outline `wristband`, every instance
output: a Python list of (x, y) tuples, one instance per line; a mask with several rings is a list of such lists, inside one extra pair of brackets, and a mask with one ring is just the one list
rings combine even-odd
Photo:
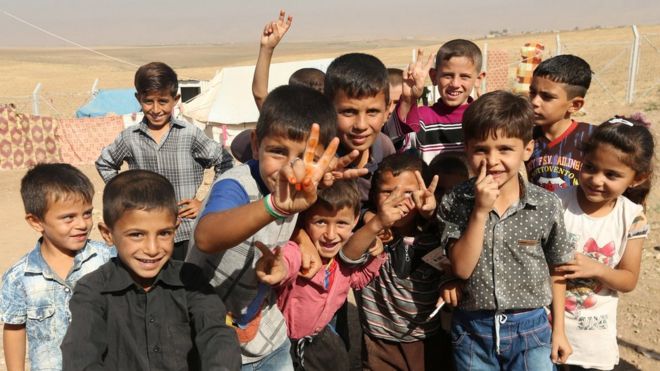
[(271, 194), (269, 194), (263, 199), (264, 201), (264, 205), (268, 214), (272, 216), (276, 219), (283, 219), (288, 218), (289, 214), (284, 212), (279, 208), (275, 205), (272, 199)]

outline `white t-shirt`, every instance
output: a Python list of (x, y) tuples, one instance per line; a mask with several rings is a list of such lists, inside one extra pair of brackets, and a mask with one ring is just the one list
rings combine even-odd
[[(565, 325), (567, 337), (573, 348), (573, 353), (566, 363), (588, 368), (610, 370), (619, 362), (619, 355), (616, 337), (616, 318), (618, 299), (617, 292), (602, 285), (599, 281), (592, 279), (576, 279), (567, 281), (565, 312)], [(623, 256), (628, 239), (647, 238), (649, 228), (641, 205), (636, 204), (623, 196), (619, 197), (613, 210), (606, 216), (594, 218), (584, 213), (578, 204), (577, 195), (578, 186), (555, 193), (562, 201), (564, 208), (564, 217), (567, 230), (576, 237), (576, 251), (588, 256), (611, 267), (616, 267)]]

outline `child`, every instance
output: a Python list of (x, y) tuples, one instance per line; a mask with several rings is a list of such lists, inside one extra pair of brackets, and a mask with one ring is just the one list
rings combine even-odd
[[(447, 248), (454, 275), (465, 281), (462, 300), (453, 315), (452, 339), (456, 369), (553, 370), (552, 361), (563, 363), (572, 350), (565, 337), (563, 309), (565, 284), (561, 275), (553, 271), (551, 284), (550, 270), (573, 259), (573, 250), (565, 229), (560, 203), (556, 196), (536, 186), (526, 183), (519, 175), (520, 165), (529, 158), (533, 148), (532, 133), (534, 113), (527, 99), (504, 91), (496, 91), (481, 96), (465, 111), (464, 124), (468, 164), (477, 177), (456, 187), (443, 198), (438, 216), (444, 227), (441, 242)], [(544, 307), (552, 303), (552, 332)]]
[[(402, 132), (415, 133), (415, 145), (423, 160), (428, 163), (438, 154), (446, 152), (460, 152), (464, 150), (464, 142), (462, 126), (463, 114), (467, 107), (472, 101), (471, 94), (474, 88), (478, 88), (485, 75), (481, 70), (482, 64), (482, 55), (478, 46), (469, 40), (456, 39), (447, 42), (441, 46), (437, 53), (435, 61), (435, 68), (431, 69), (431, 57), (424, 63), (423, 52), (419, 50), (416, 62), (410, 65), (404, 73), (404, 82), (401, 100), (397, 110), (397, 116), (401, 123)], [(440, 100), (430, 107), (423, 106), (417, 107), (417, 101), (422, 95), (427, 75), (437, 87), (440, 94)]]
[(3, 277), (0, 305), (0, 319), (4, 324), (3, 335), (6, 366), (10, 370), (25, 370), (26, 337), (31, 370), (58, 370), (62, 368), (62, 356), (59, 347), (71, 318), (68, 305), (74, 287), (80, 278), (107, 262), (114, 253), (113, 249), (107, 248), (101, 243), (87, 240), (93, 224), (92, 211), (93, 185), (83, 173), (69, 164), (39, 164), (28, 171), (21, 181), (21, 194), (28, 224), (41, 235), (34, 249), (9, 268)]
[(192, 272), (188, 275), (182, 262), (169, 260), (173, 251), (178, 211), (174, 189), (166, 178), (150, 171), (130, 170), (116, 176), (105, 187), (103, 198), (103, 222), (99, 224), (99, 229), (107, 245), (115, 245), (118, 257), (82, 279), (76, 287), (70, 305), (72, 320), (61, 346), (64, 370), (79, 370), (95, 368), (118, 370), (136, 370), (163, 369), (237, 370), (241, 364), (235, 334), (225, 323), (225, 311), (222, 303), (208, 283), (202, 282)]
[(635, 288), (639, 276), (642, 247), (648, 233), (649, 227), (642, 206), (650, 190), (653, 170), (654, 140), (644, 121), (618, 117), (609, 120), (596, 128), (588, 141), (582, 145), (584, 163), (579, 174), (579, 186), (557, 192), (564, 205), (564, 217), (568, 231), (577, 237), (577, 253), (574, 260), (557, 269), (568, 278), (566, 296), (566, 332), (574, 350), (567, 363), (572, 365), (571, 370), (595, 369), (612, 370), (619, 360), (616, 334), (617, 292), (629, 292)]
[(256, 128), (252, 136), (252, 148), (256, 158), (223, 174), (213, 185), (196, 225), (194, 245), (186, 259), (200, 266), (228, 307), (228, 319), (238, 333), (244, 368), (292, 369), (285, 320), (276, 304), (276, 297), (270, 287), (258, 282), (254, 266), (261, 254), (254, 252), (257, 240), (272, 249), (287, 243), (294, 229), (298, 212), (305, 210), (315, 202), (317, 185), (323, 177), (335, 153), (338, 142), (336, 138), (336, 114), (330, 102), (320, 93), (310, 88), (291, 86), (282, 86), (273, 90), (265, 100)]
[(199, 211), (201, 202), (195, 198), (203, 179), (204, 169), (213, 167), (217, 176), (233, 166), (232, 156), (218, 144), (208, 137), (198, 127), (172, 117), (172, 112), (179, 98), (177, 74), (167, 65), (159, 62), (153, 62), (140, 67), (135, 74), (136, 97), (140, 104), (145, 117), (142, 122), (126, 129), (108, 146), (104, 148), (96, 163), (97, 170), (106, 183), (118, 174), (121, 166), (126, 161), (131, 169), (144, 169), (154, 171), (166, 177), (174, 185), (179, 207), (179, 216), (182, 220), (176, 235), (173, 259), (183, 260), (186, 254), (188, 241), (191, 237), (194, 220)]
[[(422, 261), (422, 257), (439, 246), (436, 236), (437, 226), (434, 220), (428, 221), (434, 215), (436, 203), (434, 193), (437, 181), (435, 176), (428, 188), (425, 184), (429, 181), (428, 167), (422, 160), (412, 155), (398, 154), (387, 157), (382, 161), (372, 179), (370, 201), (379, 214), (385, 211), (391, 195), (402, 192), (408, 196), (398, 205), (402, 218), (380, 233), (388, 259), (382, 266), (379, 275), (361, 291), (355, 292), (363, 331), (363, 369), (384, 370), (388, 369), (409, 370), (441, 369), (447, 365), (446, 359), (449, 355), (448, 339), (442, 336), (439, 317), (430, 317), (439, 298), (439, 288), (443, 280), (443, 273)], [(448, 352), (439, 351), (445, 344)]]
[(465, 156), (461, 153), (453, 153), (444, 153), (436, 156), (429, 165), (430, 172), (434, 175), (438, 175), (439, 181), (435, 192), (436, 200), (441, 200), (444, 195), (457, 185), (469, 179), (469, 170)]
[(574, 55), (560, 55), (543, 61), (534, 71), (529, 96), (534, 109), (534, 120), (535, 126), (533, 136), (535, 141), (533, 153), (526, 165), (529, 181), (551, 191), (563, 189), (578, 185), (578, 174), (582, 165), (583, 156), (577, 146), (586, 141), (594, 128), (591, 124), (573, 121), (570, 117), (582, 108), (586, 93), (590, 85), (592, 72), (588, 63)]
[(295, 369), (303, 370), (349, 370), (348, 353), (341, 339), (329, 324), (333, 316), (345, 301), (350, 288), (361, 290), (378, 272), (380, 267), (387, 258), (381, 249), (362, 266), (350, 266), (335, 257), (345, 244), (355, 244), (362, 255), (375, 243), (376, 233), (384, 227), (389, 227), (402, 216), (397, 206), (405, 197), (402, 191), (392, 193), (383, 209), (366, 225), (352, 235), (352, 230), (357, 223), (361, 205), (360, 194), (354, 181), (339, 180), (329, 188), (319, 190), (316, 203), (301, 214), (299, 221), (320, 255), (324, 266), (311, 280), (297, 276), (300, 265), (300, 252), (297, 244), (292, 241), (283, 246), (281, 253), (273, 255), (267, 248), (257, 264), (257, 272), (262, 282), (278, 285), (278, 305), (285, 317), (292, 346), (291, 351)]
[(387, 120), (382, 129), (382, 132), (387, 135), (392, 141), (397, 151), (398, 151), (407, 143), (404, 143), (405, 138), (407, 138), (401, 130), (399, 122), (394, 112), (396, 107), (397, 107), (402, 93), (403, 85), (403, 70), (396, 68), (389, 68), (387, 69), (389, 81), (390, 102), (388, 108)]

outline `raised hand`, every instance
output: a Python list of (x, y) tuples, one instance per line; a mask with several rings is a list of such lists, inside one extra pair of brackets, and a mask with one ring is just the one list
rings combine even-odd
[(289, 29), (291, 25), (292, 21), (292, 16), (286, 17), (286, 14), (284, 10), (280, 10), (278, 20), (267, 23), (264, 28), (261, 38), (260, 42), (262, 47), (274, 49)]
[(426, 79), (429, 75), (429, 72), (433, 64), (433, 54), (424, 60), (424, 53), (422, 49), (418, 49), (416, 59), (409, 64), (407, 68), (403, 72), (403, 80), (402, 97), (407, 98), (412, 100), (416, 100), (422, 96)]
[(358, 150), (354, 150), (349, 153), (339, 158), (335, 158), (331, 161), (329, 169), (330, 171), (325, 174), (322, 179), (322, 185), (325, 187), (331, 187), (335, 180), (350, 179), (355, 179), (368, 174), (368, 169), (364, 168), (345, 168), (356, 160), (360, 154)]
[(434, 193), (438, 183), (438, 175), (434, 176), (429, 186), (427, 188), (421, 173), (418, 171), (414, 171), (418, 182), (419, 190), (412, 193), (414, 203), (420, 215), (426, 219), (430, 219), (433, 215), (436, 208), (436, 199)]
[(397, 185), (379, 207), (375, 218), (377, 218), (383, 229), (389, 228), (398, 221), (402, 219), (406, 215), (415, 207), (409, 195), (404, 194), (401, 188)]
[(269, 285), (276, 285), (281, 283), (288, 275), (288, 268), (281, 254), (281, 251), (279, 247), (275, 249), (275, 252), (271, 251), (268, 247), (259, 241), (256, 241), (255, 245), (261, 252), (262, 256), (256, 261), (255, 269), (258, 280)]
[(479, 174), (476, 180), (475, 186), (476, 188), (476, 192), (475, 209), (484, 212), (490, 212), (493, 208), (495, 202), (499, 196), (499, 188), (497, 183), (491, 175), (487, 175), (487, 164), (486, 160), (482, 160), (479, 167)]

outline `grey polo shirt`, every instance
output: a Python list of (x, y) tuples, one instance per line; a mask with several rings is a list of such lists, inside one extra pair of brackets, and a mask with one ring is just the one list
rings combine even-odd
[[(500, 218), (495, 211), (490, 211), (484, 233), (484, 246), (476, 267), (465, 285), (462, 301), (459, 305), (460, 309), (471, 311), (478, 310), (503, 310), (537, 308), (550, 304), (552, 299), (551, 285), (549, 267), (568, 262), (573, 258), (574, 247), (565, 228), (561, 203), (557, 196), (520, 178), (520, 198), (517, 204), (511, 206)], [(475, 202), (475, 179), (471, 179), (458, 186), (443, 198), (438, 211), (438, 218), (442, 226), (441, 245), (447, 247), (450, 242), (459, 238), (465, 230)]]

